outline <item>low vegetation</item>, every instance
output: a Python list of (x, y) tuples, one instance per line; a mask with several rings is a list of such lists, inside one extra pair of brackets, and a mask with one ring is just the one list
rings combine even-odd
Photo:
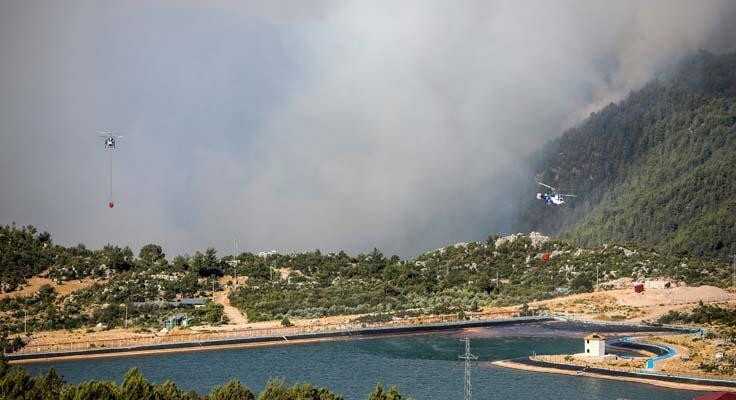
[[(16, 367), (10, 368), (0, 354), (0, 398), (10, 400), (40, 399), (47, 400), (200, 400), (272, 400), (343, 400), (342, 396), (336, 394), (327, 389), (306, 384), (298, 384), (291, 386), (280, 380), (270, 380), (258, 396), (235, 379), (225, 385), (214, 388), (207, 397), (192, 391), (183, 391), (171, 380), (158, 385), (149, 383), (136, 367), (127, 372), (121, 385), (108, 381), (89, 381), (75, 385), (67, 385), (57, 374), (52, 367), (46, 376), (33, 377), (22, 368)], [(368, 400), (399, 400), (404, 399), (395, 388), (385, 391), (378, 385), (373, 393), (369, 395)]]
[(675, 363), (674, 367), (686, 372), (690, 370), (696, 370), (703, 373), (732, 376), (736, 375), (736, 309), (730, 306), (705, 304), (701, 303), (692, 310), (686, 312), (672, 311), (660, 317), (657, 322), (665, 324), (682, 324), (702, 326), (708, 328), (707, 333), (702, 337), (672, 337), (660, 338), (661, 341), (686, 347), (689, 354), (688, 360)]
[[(3, 227), (3, 237), (13, 237), (13, 251), (25, 253), (11, 259), (25, 261), (12, 264), (20, 276), (27, 277), (41, 269), (60, 286), (79, 278), (95, 281), (89, 286), (61, 296), (48, 284), (32, 295), (20, 297), (7, 295), (0, 299), (0, 335), (8, 344), (21, 332), (60, 329), (105, 329), (124, 326), (160, 330), (166, 318), (176, 314), (186, 314), (192, 324), (217, 324), (227, 322), (221, 305), (212, 303), (197, 307), (175, 303), (176, 299), (211, 297), (213, 290), (222, 290), (217, 279), (227, 273), (249, 278), (230, 294), (230, 303), (246, 312), (250, 321), (279, 320), (290, 323), (295, 319), (358, 314), (366, 322), (429, 314), (465, 315), (490, 306), (511, 306), (568, 294), (592, 291), (598, 279), (602, 283), (625, 277), (637, 280), (655, 277), (666, 277), (692, 285), (728, 286), (730, 268), (717, 262), (680, 255), (663, 255), (645, 246), (631, 244), (584, 249), (536, 234), (489, 237), (485, 242), (460, 243), (426, 253), (412, 260), (386, 256), (378, 249), (351, 257), (344, 252), (323, 254), (319, 251), (291, 254), (243, 254), (219, 258), (213, 248), (187, 256), (177, 255), (169, 261), (159, 244), (144, 245), (136, 258), (129, 248), (109, 245), (95, 251), (80, 245), (69, 248), (52, 244), (50, 234), (36, 234), (35, 227)], [(632, 314), (627, 310), (610, 308), (611, 318)]]
[[(596, 283), (596, 272), (601, 283), (624, 277), (640, 280), (656, 277), (666, 277), (692, 285), (727, 286), (729, 275), (728, 267), (717, 262), (681, 256), (666, 256), (640, 245), (609, 246), (582, 250), (565, 242), (549, 240), (541, 235), (513, 235), (503, 238), (491, 235), (485, 243), (462, 243), (424, 254), (411, 261), (385, 256), (378, 250), (352, 257), (342, 252), (325, 254), (318, 251), (296, 254), (268, 254), (260, 257), (245, 253), (237, 257), (241, 272), (249, 276), (248, 284), (231, 294), (230, 302), (248, 313), (249, 320), (256, 321), (281, 319), (285, 317), (310, 318), (349, 314), (373, 314), (364, 321), (383, 320), (402, 315), (445, 314), (475, 311), (487, 306), (516, 305), (566, 294), (592, 291)], [(614, 320), (622, 315), (637, 316), (637, 309), (612, 306), (600, 312), (611, 312)], [(295, 271), (286, 280), (273, 271), (284, 269)]]
[(224, 264), (211, 247), (203, 253), (197, 252), (192, 256), (177, 256), (169, 263), (160, 245), (150, 244), (143, 247), (136, 258), (130, 249), (108, 245), (99, 250), (89, 250), (82, 244), (69, 248), (52, 244), (49, 233), (38, 234), (34, 227), (0, 226), (0, 237), (6, 240), (0, 254), (4, 263), (0, 267), (1, 272), (13, 271), (13, 275), (3, 274), (2, 286), (7, 294), (23, 285), (26, 278), (42, 271), (58, 284), (81, 279), (93, 279), (98, 281), (88, 287), (60, 296), (51, 285), (44, 285), (32, 296), (6, 296), (0, 299), (0, 337), (6, 345), (11, 342), (8, 337), (22, 333), (44, 330), (85, 328), (106, 329), (123, 326), (135, 326), (141, 328), (160, 329), (167, 317), (177, 314), (185, 314), (191, 318), (190, 324), (217, 324), (227, 321), (221, 305), (209, 302), (200, 307), (183, 304), (172, 304), (176, 299), (211, 296), (213, 289), (220, 289), (216, 279), (223, 274)]
[(688, 312), (671, 311), (659, 318), (657, 322), (664, 324), (687, 324), (703, 326), (709, 326), (714, 327), (717, 335), (729, 337), (732, 340), (736, 339), (736, 308), (717, 305), (704, 305), (701, 300), (698, 306)]

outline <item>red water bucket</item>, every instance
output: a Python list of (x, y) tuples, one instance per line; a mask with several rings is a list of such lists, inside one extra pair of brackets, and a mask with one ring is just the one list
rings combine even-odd
[(547, 261), (551, 258), (550, 257), (549, 253), (545, 253), (542, 255), (542, 259), (545, 261)]

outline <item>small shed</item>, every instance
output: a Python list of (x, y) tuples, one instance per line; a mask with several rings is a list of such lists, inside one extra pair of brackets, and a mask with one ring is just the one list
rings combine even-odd
[(605, 357), (605, 336), (601, 335), (597, 333), (593, 333), (584, 337), (585, 343), (585, 356), (594, 357)]
[(178, 326), (184, 327), (188, 326), (191, 322), (192, 318), (187, 316), (186, 314), (177, 314), (167, 318), (164, 323), (165, 329), (171, 330)]
[(699, 397), (693, 398), (693, 400), (736, 400), (736, 394), (729, 392), (712, 392)]
[(640, 293), (644, 292), (645, 287), (643, 283), (638, 283), (634, 285), (634, 292), (636, 293)]

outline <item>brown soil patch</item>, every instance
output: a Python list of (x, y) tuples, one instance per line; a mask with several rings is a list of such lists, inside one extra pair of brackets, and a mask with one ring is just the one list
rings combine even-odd
[(647, 289), (642, 293), (635, 293), (632, 291), (624, 295), (618, 297), (619, 304), (635, 307), (646, 307), (662, 305), (676, 305), (681, 304), (696, 303), (700, 301), (707, 302), (725, 301), (734, 299), (733, 295), (720, 288), (705, 285), (707, 286), (689, 287), (679, 287), (667, 289)]
[(96, 332), (88, 332), (84, 329), (70, 330), (72, 331), (62, 330), (49, 331), (41, 332), (37, 332), (33, 334), (27, 347), (32, 348), (35, 346), (44, 346), (63, 343), (86, 341), (98, 341), (117, 340), (129, 338), (149, 336), (154, 334), (137, 328), (130, 328), (126, 329), (118, 328), (108, 330)]
[(52, 286), (59, 295), (64, 295), (80, 289), (88, 287), (96, 283), (105, 284), (106, 280), (101, 280), (85, 279), (81, 280), (65, 281), (60, 285), (56, 283), (56, 281), (40, 276), (34, 276), (26, 281), (23, 289), (7, 293), (0, 293), (0, 299), (9, 297), (24, 296), (29, 296), (35, 294), (40, 288), (42, 286), (47, 284)]

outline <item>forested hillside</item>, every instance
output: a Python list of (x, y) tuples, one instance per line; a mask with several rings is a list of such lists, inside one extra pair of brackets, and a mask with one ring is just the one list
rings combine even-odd
[[(712, 285), (726, 287), (730, 282), (730, 268), (716, 262), (680, 256), (664, 256), (646, 247), (633, 244), (583, 249), (536, 234), (501, 237), (492, 236), (484, 243), (461, 243), (426, 253), (411, 261), (385, 256), (379, 251), (351, 257), (343, 253), (322, 254), (318, 251), (298, 254), (271, 254), (263, 257), (241, 254), (241, 271), (249, 277), (248, 284), (231, 295), (231, 303), (246, 311), (251, 321), (280, 319), (284, 317), (312, 318), (333, 315), (377, 313), (385, 317), (427, 314), (441, 314), (477, 311), (479, 307), (514, 305), (553, 297), (566, 293), (591, 292), (598, 277), (602, 283), (623, 278), (638, 280), (655, 277), (667, 277), (692, 285)], [(268, 274), (273, 267), (290, 273), (286, 278), (278, 274)]]
[[(213, 248), (191, 255), (178, 255), (168, 261), (160, 245), (149, 244), (141, 248), (136, 258), (130, 249), (109, 245), (97, 250), (90, 250), (81, 245), (74, 247), (46, 246), (38, 268), (31, 265), (24, 274), (44, 267), (59, 288), (78, 279), (94, 280), (91, 286), (63, 294), (47, 284), (31, 296), (4, 296), (0, 301), (0, 344), (12, 335), (43, 330), (130, 326), (158, 331), (167, 317), (187, 312), (192, 324), (226, 324), (222, 305), (208, 301), (201, 307), (168, 303), (178, 298), (212, 297), (212, 290), (222, 290), (217, 278), (227, 274), (247, 278), (229, 297), (231, 304), (245, 311), (251, 321), (364, 314), (361, 318), (391, 318), (405, 316), (470, 312), (486, 306), (516, 305), (570, 293), (591, 291), (599, 277), (601, 284), (624, 277), (639, 280), (655, 277), (667, 277), (692, 285), (707, 284), (724, 287), (731, 283), (731, 269), (722, 263), (685, 256), (660, 254), (645, 246), (630, 244), (584, 249), (537, 234), (504, 236), (490, 236), (485, 243), (460, 243), (430, 252), (411, 260), (384, 255), (378, 248), (367, 254), (323, 253), (319, 251), (289, 254), (265, 253), (219, 257)], [(22, 237), (28, 246), (38, 240), (37, 235), (28, 234), (35, 229), (9, 227), (4, 233), (13, 237)], [(11, 251), (7, 256), (13, 261), (20, 256)], [(18, 263), (0, 266), (4, 271)]]
[[(587, 246), (635, 241), (652, 245), (667, 253), (721, 258), (736, 252), (736, 54), (714, 55), (702, 52), (683, 60), (672, 74), (648, 84), (618, 104), (611, 104), (544, 147), (531, 161), (536, 175), (530, 178), (516, 226), (517, 231), (537, 230), (547, 234), (555, 234), (578, 245)], [(547, 206), (533, 198), (543, 187), (532, 188), (535, 179), (579, 195), (560, 207)]]
[(221, 305), (210, 302), (195, 310), (192, 305), (173, 305), (159, 301), (211, 295), (210, 289), (218, 289), (216, 278), (223, 275), (224, 264), (211, 247), (203, 253), (198, 251), (191, 256), (176, 256), (169, 263), (160, 245), (150, 244), (141, 247), (137, 258), (130, 248), (107, 245), (100, 249), (91, 250), (80, 244), (74, 247), (52, 245), (50, 233), (45, 232), (38, 234), (36, 228), (30, 226), (18, 228), (13, 225), (0, 227), (0, 287), (11, 294), (26, 283), (26, 278), (44, 271), (47, 277), (61, 287), (70, 282), (83, 279), (92, 280), (92, 285), (62, 296), (50, 285), (44, 285), (32, 296), (3, 296), (0, 300), (0, 344), (10, 332), (80, 328), (102, 324), (109, 327), (122, 326), (126, 313), (129, 325), (159, 327), (165, 317), (180, 312), (187, 312), (192, 319), (191, 324), (225, 322)]
[(53, 260), (51, 236), (46, 232), (38, 233), (35, 228), (31, 226), (19, 228), (12, 226), (0, 226), (0, 292), (14, 290), (29, 277), (39, 273), (50, 266)]

